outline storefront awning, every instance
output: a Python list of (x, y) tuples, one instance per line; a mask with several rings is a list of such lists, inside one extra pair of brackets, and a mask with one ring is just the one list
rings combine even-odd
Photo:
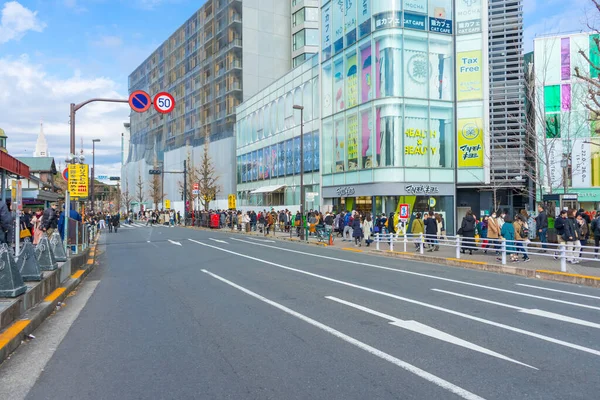
[(284, 188), (286, 185), (273, 185), (269, 186), (261, 187), (249, 193), (253, 194), (268, 193), (272, 193), (280, 190)]

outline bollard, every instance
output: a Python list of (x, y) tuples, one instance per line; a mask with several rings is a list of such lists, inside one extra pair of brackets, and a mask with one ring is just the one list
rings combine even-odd
[(456, 238), (456, 258), (459, 259), (460, 259), (460, 253), (461, 255), (460, 249), (461, 243), (461, 239), (460, 235), (457, 235)]
[(407, 245), (408, 241), (406, 233), (405, 232), (403, 241), (404, 245), (404, 251), (406, 254), (407, 250)]
[(376, 233), (375, 236), (376, 240), (375, 238), (376, 244), (376, 250), (380, 250), (380, 248), (379, 243), (380, 245), (380, 240), (379, 233)]
[(56, 262), (50, 250), (50, 245), (47, 237), (44, 233), (41, 238), (35, 249), (36, 257), (42, 271), (53, 271), (58, 267)]
[(64, 250), (61, 239), (59, 233), (55, 231), (51, 236), (49, 240), (50, 250), (55, 260), (61, 262), (67, 262), (67, 256)]
[(506, 249), (506, 239), (502, 238), (501, 245), (501, 259), (502, 265), (506, 265), (507, 261), (507, 259), (506, 254), (507, 256)]
[(389, 234), (390, 240), (390, 252), (393, 252), (394, 251), (393, 246), (394, 238), (394, 234)]
[(567, 267), (566, 263), (567, 259), (566, 250), (566, 246), (563, 242), (560, 246), (560, 254), (561, 262), (560, 260), (561, 266), (561, 272), (567, 272)]
[(420, 233), (419, 242), (420, 249), (419, 250), (420, 254), (423, 255), (424, 253), (424, 234), (422, 233)]
[(26, 292), (27, 288), (24, 283), (21, 275), (17, 267), (11, 252), (6, 244), (2, 244), (0, 247), (0, 297), (16, 297)]
[[(23, 281), (38, 281), (42, 280), (42, 276), (40, 268), (35, 255), (35, 250), (30, 240), (25, 239), (25, 241), (18, 259), (17, 263), (17, 267), (22, 277)], [(59, 242), (59, 247), (62, 248), (62, 242)], [(63, 250), (64, 253), (64, 247)]]

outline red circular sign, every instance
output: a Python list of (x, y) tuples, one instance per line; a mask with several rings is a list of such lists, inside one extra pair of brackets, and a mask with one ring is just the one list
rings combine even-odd
[(150, 107), (152, 103), (151, 100), (150, 95), (144, 91), (138, 90), (131, 93), (129, 97), (129, 104), (132, 110), (141, 113), (147, 111)]
[(66, 181), (68, 181), (68, 168), (65, 168), (62, 173), (63, 179)]
[(167, 92), (160, 92), (154, 97), (154, 101), (153, 103), (155, 108), (157, 112), (165, 114), (170, 113), (174, 109), (175, 105), (175, 100), (173, 96)]

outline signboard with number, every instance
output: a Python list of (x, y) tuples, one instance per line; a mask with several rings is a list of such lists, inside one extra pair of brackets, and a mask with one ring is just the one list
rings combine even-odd
[(165, 114), (169, 113), (174, 110), (175, 105), (175, 101), (174, 97), (170, 94), (166, 92), (159, 92), (154, 98), (154, 107), (157, 112)]
[(228, 196), (228, 208), (231, 209), (236, 209), (236, 196), (235, 194), (231, 194), (229, 195)]
[(399, 218), (403, 220), (405, 220), (409, 219), (410, 211), (410, 206), (407, 204), (401, 204), (400, 207)]
[(68, 189), (73, 199), (80, 199), (88, 197), (89, 179), (89, 175), (88, 171), (89, 169), (87, 164), (70, 164), (68, 167)]
[(167, 209), (167, 210), (171, 208), (171, 204), (170, 200), (166, 199), (165, 202), (165, 209)]

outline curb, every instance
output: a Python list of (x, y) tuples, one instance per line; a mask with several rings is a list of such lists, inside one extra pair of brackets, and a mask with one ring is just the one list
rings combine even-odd
[[(433, 264), (497, 273), (521, 276), (528, 278), (580, 285), (585, 286), (600, 288), (600, 277), (589, 276), (577, 274), (573, 274), (547, 270), (536, 270), (516, 267), (479, 261), (421, 255), (419, 254), (380, 250), (360, 250), (352, 248), (337, 248), (329, 246), (333, 249), (341, 251), (349, 251), (358, 253), (382, 256), (416, 261)], [(324, 247), (329, 247), (324, 243), (302, 241), (298, 239), (250, 234), (238, 231), (218, 230), (214, 230), (220, 232), (224, 232), (246, 236), (268, 237), (270, 239), (282, 241), (288, 241), (308, 245), (316, 245)], [(186, 227), (191, 229), (213, 231), (212, 229), (200, 227)]]
[(76, 288), (95, 267), (94, 260), (97, 241), (90, 248), (88, 255), (88, 261), (85, 268), (80, 269), (74, 273), (56, 289), (37, 304), (28, 310), (2, 332), (0, 334), (0, 364), (13, 352), (20, 346), (23, 340), (43, 323), (46, 318), (52, 314), (59, 302), (61, 302)]

